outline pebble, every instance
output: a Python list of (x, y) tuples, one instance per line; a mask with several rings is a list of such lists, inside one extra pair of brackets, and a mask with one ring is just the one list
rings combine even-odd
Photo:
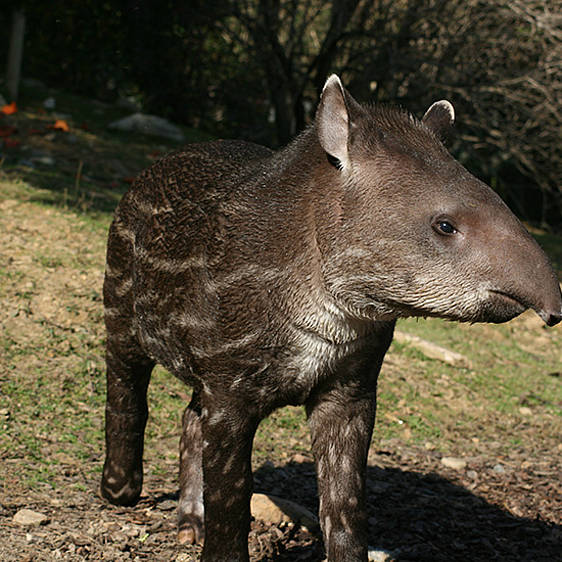
[(49, 523), (49, 518), (44, 514), (27, 509), (25, 508), (18, 511), (13, 517), (13, 522), (20, 525), (25, 526), (38, 526)]
[(461, 458), (451, 457), (443, 457), (440, 462), (445, 466), (452, 469), (460, 471), (465, 469), (467, 464), (465, 460)]
[(292, 456), (291, 461), (297, 463), (301, 464), (303, 463), (310, 462), (310, 459), (308, 458), (304, 455), (300, 453), (297, 453)]
[(368, 562), (391, 562), (393, 559), (393, 555), (389, 551), (368, 547)]
[(310, 530), (316, 528), (318, 524), (316, 517), (306, 508), (288, 500), (270, 495), (262, 494), (253, 494), (251, 500), (251, 512), (254, 517), (269, 523), (278, 524), (282, 522), (292, 522), (299, 523)]
[(528, 407), (523, 407), (519, 408), (519, 413), (524, 416), (531, 416), (532, 414), (532, 410)]
[(32, 163), (37, 163), (48, 166), (52, 166), (55, 165), (55, 160), (51, 156), (46, 155), (42, 156), (33, 157), (31, 160)]
[(498, 463), (493, 467), (493, 471), (497, 473), (502, 474), (506, 472), (504, 466)]

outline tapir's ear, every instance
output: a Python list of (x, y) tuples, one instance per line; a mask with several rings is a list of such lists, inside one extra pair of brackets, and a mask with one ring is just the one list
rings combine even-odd
[(443, 141), (446, 141), (452, 132), (452, 127), (454, 123), (455, 115), (453, 106), (448, 100), (441, 100), (432, 104), (426, 112), (422, 119), (422, 121), (428, 128), (434, 132), (437, 137)]
[(322, 147), (340, 169), (344, 169), (349, 166), (348, 144), (353, 112), (360, 110), (360, 106), (343, 87), (338, 75), (332, 74), (325, 83), (316, 115), (316, 123), (319, 141)]

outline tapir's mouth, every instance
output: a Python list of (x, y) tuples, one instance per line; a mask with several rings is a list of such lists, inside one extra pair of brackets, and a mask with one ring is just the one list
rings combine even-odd
[(514, 316), (520, 314), (530, 307), (530, 305), (526, 304), (518, 297), (510, 293), (505, 292), (500, 290), (495, 290), (493, 289), (489, 291), (500, 299), (504, 306), (507, 305), (512, 311)]

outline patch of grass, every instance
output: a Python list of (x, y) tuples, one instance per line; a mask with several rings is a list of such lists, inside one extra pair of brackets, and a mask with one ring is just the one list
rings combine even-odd
[[(562, 389), (556, 376), (549, 375), (559, 373), (562, 362), (560, 352), (560, 328), (545, 330), (530, 312), (507, 324), (496, 326), (454, 324), (437, 319), (409, 319), (398, 322), (398, 329), (465, 355), (471, 362), (471, 369), (455, 367), (426, 357), (418, 350), (406, 348), (410, 346), (393, 343), (389, 355), (390, 369), (384, 367), (380, 385), (378, 427), (375, 432), (384, 440), (401, 433), (401, 438), (414, 443), (429, 440), (445, 452), (455, 449), (474, 450), (473, 437), (477, 433), (479, 447), (498, 442), (498, 422), (503, 424), (502, 430), (509, 436), (504, 443), (507, 450), (515, 440), (516, 427), (526, 423), (537, 439), (556, 445), (555, 432), (562, 428)], [(401, 410), (403, 423), (401, 427), (388, 415), (394, 410)], [(542, 433), (545, 422), (552, 426), (553, 432)], [(399, 363), (400, 371), (396, 372), (393, 363)], [(384, 405), (389, 396), (392, 405)]]

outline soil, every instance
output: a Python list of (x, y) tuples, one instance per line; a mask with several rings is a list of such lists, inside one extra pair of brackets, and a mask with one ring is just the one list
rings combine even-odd
[[(475, 562), (502, 561), (551, 562), (560, 559), (562, 537), (559, 468), (558, 459), (545, 457), (542, 463), (521, 470), (512, 467), (517, 459), (506, 459), (504, 463), (493, 466), (478, 458), (469, 459), (466, 469), (460, 472), (444, 467), (438, 456), (426, 451), (398, 446), (392, 449), (372, 452), (367, 475), (369, 494), (369, 539), (371, 546), (392, 552), (391, 561), (471, 561)], [(97, 481), (84, 481), (79, 469), (60, 474), (57, 492), (19, 490), (16, 482), (3, 496), (0, 511), (0, 559), (7, 562), (62, 560), (162, 560), (189, 561), (198, 559), (199, 547), (177, 545), (175, 538), (175, 512), (177, 493), (174, 479), (148, 476), (140, 503), (131, 508), (119, 508), (102, 501), (96, 493)], [(322, 542), (317, 534), (290, 524), (273, 525), (253, 520), (249, 541), (252, 561), (323, 561)], [(313, 510), (317, 507), (314, 471), (311, 461), (298, 459), (302, 461), (258, 469), (255, 474), (256, 490), (288, 497)], [(48, 524), (39, 527), (25, 528), (12, 522), (13, 515), (23, 507), (48, 515)], [(87, 490), (67, 492), (77, 480), (86, 485)]]

